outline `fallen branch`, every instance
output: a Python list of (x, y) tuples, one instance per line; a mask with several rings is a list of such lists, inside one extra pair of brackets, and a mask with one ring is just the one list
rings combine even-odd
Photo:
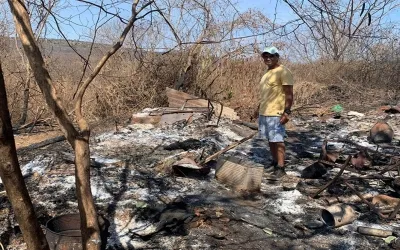
[(16, 132), (23, 129), (33, 126), (36, 124), (43, 123), (45, 123), (47, 119), (38, 119), (35, 121), (33, 121), (17, 127), (13, 128), (13, 131)]
[(345, 169), (349, 164), (351, 159), (351, 155), (350, 157), (349, 155), (345, 162), (338, 174), (330, 181), (318, 190), (312, 197), (312, 198), (316, 198), (318, 195), (319, 194), (331, 185), (341, 176)]
[(56, 136), (58, 137), (51, 138), (38, 143), (33, 144), (19, 149), (18, 148), (17, 152), (28, 150), (31, 150), (40, 148), (54, 143), (59, 142), (66, 140), (65, 136)]
[(344, 180), (343, 183), (357, 195), (370, 209), (372, 211), (378, 215), (381, 219), (383, 218), (387, 218), (387, 216), (382, 214), (375, 206), (364, 198), (357, 190)]
[(298, 107), (292, 108), (292, 112), (296, 111), (297, 112), (301, 111), (299, 110), (310, 109), (317, 108), (321, 108), (321, 106), (320, 105), (316, 106), (310, 106), (310, 104), (306, 104), (308, 105), (303, 105)]
[[(356, 203), (360, 201), (359, 197), (356, 195), (354, 194), (350, 196), (349, 196), (328, 197), (324, 199), (328, 205), (336, 204), (337, 203)], [(364, 194), (364, 195), (366, 199), (373, 198), (373, 195), (369, 193)], [(391, 212), (393, 211), (392, 209)]]
[(340, 179), (347, 180), (368, 180), (372, 179), (381, 180), (385, 180), (389, 181), (394, 179), (393, 177), (389, 177), (380, 175), (369, 175), (365, 176), (357, 176), (343, 177)]
[(242, 125), (254, 130), (258, 130), (258, 125), (256, 123), (252, 123), (239, 120), (234, 120), (233, 123), (235, 124)]
[(228, 146), (212, 155), (208, 157), (203, 161), (199, 164), (201, 165), (206, 163), (216, 158), (220, 155), (236, 147), (246, 141), (250, 139), (255, 135), (258, 133), (254, 133), (249, 136), (244, 138), (237, 142)]

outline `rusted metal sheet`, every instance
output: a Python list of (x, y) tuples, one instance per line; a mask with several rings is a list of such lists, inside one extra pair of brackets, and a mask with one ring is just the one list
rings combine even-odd
[[(200, 99), (195, 96), (187, 94), (187, 93), (170, 88), (166, 88), (166, 92), (168, 99), (169, 107), (174, 107), (178, 108), (185, 107), (208, 107), (209, 101), (204, 99)], [(231, 108), (223, 106), (216, 102), (212, 102), (214, 109), (214, 113), (219, 116), (222, 107), (222, 112), (221, 116), (227, 118), (234, 120), (240, 119), (236, 112)]]
[(263, 166), (259, 164), (254, 163), (237, 158), (233, 157), (230, 157), (226, 159), (220, 159), (218, 162), (215, 175), (217, 180), (221, 183), (225, 184), (232, 187), (236, 190), (251, 191), (259, 191), (261, 187), (261, 183), (263, 174)]

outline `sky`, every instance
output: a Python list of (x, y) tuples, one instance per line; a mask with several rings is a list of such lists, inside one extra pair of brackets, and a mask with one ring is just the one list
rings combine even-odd
[[(93, 24), (96, 22), (97, 10), (94, 9), (85, 11), (83, 15), (77, 15), (85, 9), (82, 7), (77, 7), (74, 5), (83, 5), (75, 0), (60, 0), (61, 5), (56, 9), (56, 13), (60, 13), (60, 15), (66, 19), (59, 18), (59, 24), (62, 28), (63, 32), (68, 39), (73, 40), (90, 41), (88, 27), (93, 27)], [(282, 0), (231, 0), (232, 3), (237, 3), (236, 8), (238, 11), (242, 13), (250, 9), (260, 11), (277, 23), (285, 23), (296, 18), (297, 17), (286, 3)], [(399, 9), (388, 16), (385, 21), (387, 22), (391, 21), (400, 23), (400, 11)], [(63, 38), (55, 30), (55, 25), (53, 21), (53, 29), (48, 29), (46, 37), (51, 38)], [(129, 17), (130, 0), (125, 0), (125, 4), (120, 10), (123, 16)], [(99, 0), (91, 0), (92, 2), (99, 3)], [(112, 1), (116, 2), (114, 0), (105, 0), (106, 3)], [(103, 23), (108, 17), (103, 16)], [(74, 6), (72, 6), (67, 2), (72, 2)], [(68, 23), (68, 19), (72, 20), (72, 23)], [(0, 0), (0, 2), (7, 3), (3, 0)], [(111, 40), (115, 40), (114, 36)], [(109, 31), (112, 33), (113, 29)]]
[[(268, 17), (273, 18), (275, 17), (277, 22), (284, 22), (292, 19), (295, 17), (291, 9), (287, 5), (282, 3), (282, 0), (274, 1), (276, 0), (231, 0), (232, 3), (237, 3), (237, 10), (240, 12), (244, 12), (249, 9), (257, 10), (267, 14)], [(96, 21), (93, 17), (98, 14), (94, 12), (92, 16), (90, 11), (86, 11), (84, 15), (77, 15), (78, 11), (82, 11), (82, 8), (76, 8), (67, 5), (63, 5), (59, 10), (63, 17), (73, 17), (75, 23), (80, 23), (85, 24), (82, 26), (89, 26)], [(82, 32), (85, 28), (74, 25), (74, 30), (66, 24), (63, 28), (69, 39), (76, 39), (83, 40), (86, 39), (82, 36), (75, 35)], [(126, 4), (126, 10), (123, 16), (129, 17), (129, 9), (130, 5)], [(59, 36), (55, 32), (51, 32), (50, 36)], [(277, 15), (275, 15), (275, 7), (276, 9)], [(100, 2), (98, 1), (91, 1), (94, 2)], [(60, 22), (63, 23), (62, 19)]]
[(237, 1), (239, 8), (240, 11), (244, 11), (248, 9), (256, 9), (261, 11), (271, 17), (273, 17), (277, 11), (277, 21), (284, 21), (282, 22), (295, 18), (293, 11), (281, 0), (275, 1), (277, 0), (239, 0)]

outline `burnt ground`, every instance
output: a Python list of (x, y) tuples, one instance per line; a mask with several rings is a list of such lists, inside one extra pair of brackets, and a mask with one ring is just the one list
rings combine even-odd
[[(356, 232), (357, 224), (394, 229), (400, 228), (396, 221), (382, 221), (370, 211), (367, 206), (360, 202), (350, 203), (360, 215), (352, 224), (334, 229), (322, 224), (320, 218), (321, 209), (327, 206), (323, 197), (351, 195), (351, 191), (340, 184), (333, 185), (317, 199), (312, 199), (307, 190), (316, 190), (337, 174), (338, 168), (331, 169), (323, 176), (314, 180), (300, 178), (302, 171), (317, 159), (324, 139), (346, 138), (361, 145), (375, 149), (374, 145), (368, 143), (366, 131), (384, 114), (372, 112), (362, 117), (343, 116), (339, 119), (322, 120), (317, 117), (297, 117), (293, 120), (287, 139), (288, 150), (287, 169), (289, 177), (280, 182), (270, 181), (267, 177), (270, 161), (267, 142), (255, 138), (246, 142), (225, 154), (249, 160), (265, 168), (260, 193), (238, 192), (220, 183), (214, 177), (215, 173), (214, 164), (209, 164), (210, 170), (208, 174), (191, 171), (179, 176), (171, 171), (171, 163), (189, 154), (199, 160), (239, 140), (253, 131), (223, 119), (218, 127), (208, 126), (205, 118), (200, 116), (187, 126), (178, 123), (165, 127), (155, 127), (148, 125), (132, 125), (121, 127), (118, 132), (112, 130), (92, 136), (91, 148), (93, 161), (92, 176), (92, 190), (99, 213), (109, 220), (107, 249), (362, 249), (392, 249), (380, 238), (362, 235)], [(67, 142), (58, 142), (46, 147), (30, 151), (19, 150), (20, 164), (39, 220), (42, 225), (55, 216), (78, 211), (74, 184), (74, 165), (71, 161), (72, 151)], [(5, 192), (0, 195), (0, 242), (8, 249), (26, 249)], [(362, 193), (383, 193), (399, 197), (385, 182), (373, 180), (350, 181)], [(389, 122), (395, 130), (396, 140), (386, 149), (388, 154), (397, 155), (399, 115), (391, 115)], [(341, 163), (346, 156), (357, 152), (356, 148), (340, 143), (330, 143), (329, 148), (341, 151), (341, 157), (336, 161)], [(163, 147), (189, 139), (200, 142), (182, 149), (167, 150)], [(375, 168), (383, 168), (385, 163), (375, 163)], [(361, 174), (345, 171), (346, 176)], [(5, 189), (0, 185), (0, 192)]]

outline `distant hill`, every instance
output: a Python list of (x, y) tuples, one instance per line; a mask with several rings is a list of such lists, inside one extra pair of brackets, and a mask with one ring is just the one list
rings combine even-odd
[[(44, 56), (57, 57), (64, 57), (68, 58), (77, 56), (75, 50), (80, 54), (86, 57), (89, 53), (91, 47), (92, 46), (92, 56), (94, 57), (98, 57), (102, 55), (109, 50), (112, 45), (110, 44), (103, 44), (97, 43), (93, 44), (90, 42), (79, 41), (73, 40), (67, 42), (63, 39), (39, 39), (39, 45), (41, 50)], [(22, 49), (22, 46), (19, 39), (17, 39), (14, 37), (0, 37), (0, 50), (4, 49), (9, 52), (14, 51), (15, 45)], [(120, 48), (123, 50), (130, 51), (130, 49), (124, 48)]]

